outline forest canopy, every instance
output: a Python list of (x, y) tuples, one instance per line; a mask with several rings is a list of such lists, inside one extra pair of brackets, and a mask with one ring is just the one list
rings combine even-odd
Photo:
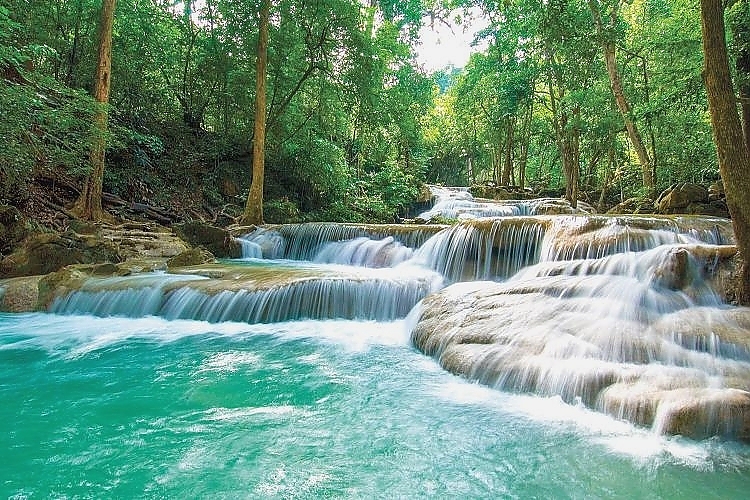
[[(436, 1), (275, 0), (270, 3), (267, 78), (264, 204), (267, 222), (310, 220), (389, 221), (404, 215), (425, 182), (464, 185), (504, 186), (584, 200), (604, 210), (628, 199), (652, 200), (663, 189), (680, 182), (712, 183), (720, 179), (704, 84), (700, 6), (698, 0), (486, 1)], [(216, 0), (177, 2), (169, 0), (118, 0), (114, 20), (104, 191), (122, 198), (167, 207), (187, 214), (191, 210), (239, 214), (250, 184), (260, 1)], [(34, 195), (33, 185), (54, 180), (79, 189), (90, 168), (88, 152), (96, 138), (91, 126), (98, 107), (91, 95), (97, 59), (100, 0), (0, 0), (0, 133), (0, 201), (22, 206)], [(464, 67), (430, 73), (416, 59), (420, 28), (446, 22), (461, 30), (467, 8), (480, 13), (486, 27), (476, 34), (479, 49)], [(731, 1), (725, 13), (732, 71), (746, 123), (750, 117), (750, 8), (747, 0)]]

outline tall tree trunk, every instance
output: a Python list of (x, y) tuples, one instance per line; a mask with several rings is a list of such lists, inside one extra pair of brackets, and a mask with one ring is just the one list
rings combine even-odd
[(741, 260), (741, 266), (738, 279), (737, 299), (742, 304), (750, 304), (750, 199), (747, 195), (750, 191), (750, 152), (745, 144), (731, 78), (725, 36), (724, 12), (722, 0), (701, 0), (701, 15), (703, 38), (704, 66), (704, 75), (713, 132), (721, 174)]
[(531, 137), (531, 128), (533, 113), (533, 99), (531, 99), (526, 107), (522, 126), (521, 139), (519, 150), (519, 185), (522, 191), (525, 187), (527, 162), (528, 158), (528, 150)]
[(742, 115), (742, 125), (744, 138), (747, 149), (750, 150), (750, 24), (750, 4), (747, 0), (743, 0), (741, 6), (735, 6), (743, 11), (737, 14), (738, 18), (734, 20), (731, 30), (733, 35), (734, 45), (737, 49), (736, 60), (736, 67), (739, 85), (739, 96)]
[[(742, 113), (742, 126), (745, 143), (747, 149), (750, 150), (750, 83), (746, 82), (741, 84), (739, 94)], [(750, 49), (749, 51), (748, 58), (750, 67)], [(747, 78), (750, 78), (750, 70), (747, 75)]]
[(570, 188), (568, 199), (572, 207), (576, 208), (579, 194), (580, 176), (580, 129), (579, 125), (580, 119), (580, 106), (576, 105), (573, 110), (573, 124), (571, 132), (567, 135), (566, 139), (568, 143), (567, 149), (567, 153), (569, 157), (568, 164), (568, 184)]
[(72, 46), (68, 58), (68, 69), (65, 81), (66, 85), (73, 86), (73, 79), (76, 65), (78, 61), (78, 51), (80, 40), (80, 31), (82, 15), (82, 2), (79, 0), (76, 5), (76, 18), (73, 36)]
[[(574, 208), (577, 205), (579, 168), (578, 163), (578, 139), (577, 124), (572, 127), (569, 126), (569, 115), (564, 109), (560, 109), (553, 85), (552, 78), (550, 78), (549, 83), (550, 106), (552, 113), (553, 126), (555, 133), (555, 140), (561, 158), (563, 175), (565, 180), (565, 188), (566, 192), (565, 197)], [(577, 118), (578, 106), (574, 111), (574, 119)]]
[[(604, 51), (605, 64), (610, 82), (610, 86), (628, 133), (629, 137), (638, 157), (642, 170), (643, 185), (650, 197), (655, 195), (655, 179), (651, 160), (642, 138), (633, 117), (631, 108), (622, 88), (622, 80), (617, 65), (615, 51), (615, 44), (605, 32), (597, 0), (588, 0), (589, 5), (599, 39)], [(616, 2), (611, 13), (612, 23), (616, 21), (619, 2)]]
[(608, 189), (614, 177), (616, 169), (616, 164), (615, 137), (611, 133), (608, 138), (608, 144), (607, 153), (608, 157), (607, 168), (604, 181), (602, 186), (597, 208), (601, 212), (603, 212), (605, 208), (605, 203)]
[(266, 119), (266, 89), (267, 55), (269, 34), (270, 0), (262, 0), (260, 15), (259, 36), (258, 40), (256, 66), (256, 87), (254, 133), (252, 163), (252, 180), (244, 212), (239, 221), (242, 224), (263, 224), (263, 199)]
[(107, 118), (107, 104), (109, 100), (111, 68), (112, 31), (116, 0), (103, 0), (99, 29), (100, 37), (97, 68), (94, 84), (94, 98), (99, 103), (94, 118), (94, 135), (90, 155), (91, 169), (80, 195), (71, 211), (80, 218), (88, 220), (99, 221), (103, 220), (106, 215), (102, 208), (101, 200), (106, 146)]
[(511, 186), (513, 183), (514, 174), (513, 169), (513, 157), (514, 139), (515, 117), (509, 117), (507, 121), (504, 151), (504, 163), (502, 173), (502, 186)]

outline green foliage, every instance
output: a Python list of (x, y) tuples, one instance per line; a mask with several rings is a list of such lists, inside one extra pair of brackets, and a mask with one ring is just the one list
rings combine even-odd
[[(269, 221), (316, 220), (393, 221), (415, 198), (424, 180), (458, 185), (501, 180), (504, 167), (512, 167), (510, 184), (518, 184), (524, 168), (526, 185), (553, 193), (564, 187), (563, 146), (576, 143), (583, 188), (597, 192), (605, 182), (622, 197), (632, 197), (642, 189), (637, 164), (613, 99), (599, 43), (586, 2), (515, 0), (499, 2), (372, 2), (366, 7), (356, 0), (273, 1), (268, 74), (266, 214)], [(236, 0), (190, 2), (119, 0), (115, 19), (111, 99), (105, 189), (125, 197), (180, 207), (240, 205), (250, 183), (258, 4)], [(93, 103), (87, 95), (95, 69), (99, 2), (95, 0), (0, 0), (0, 137), (0, 198), (16, 200), (36, 173), (59, 171), (79, 177), (87, 173)], [(707, 182), (718, 175), (702, 83), (699, 15), (694, 0), (634, 0), (621, 3), (615, 22), (605, 28), (604, 37), (617, 43), (617, 62), (634, 117), (655, 160), (659, 189), (680, 181)], [(478, 34), (484, 44), (463, 69), (451, 68), (431, 76), (415, 68), (412, 46), (425, 14), (452, 18), (463, 14), (450, 8), (481, 7), (490, 25)], [(727, 10), (739, 85), (750, 79), (741, 68), (741, 56), (748, 47), (748, 1), (738, 0)], [(614, 3), (600, 0), (603, 12)]]
[(264, 217), (267, 223), (281, 224), (288, 223), (295, 223), (301, 221), (301, 214), (299, 209), (295, 203), (285, 198), (280, 198), (264, 202), (263, 211), (264, 209)]
[(9, 200), (17, 200), (26, 194), (26, 186), (35, 172), (42, 172), (60, 168), (73, 175), (83, 175), (89, 167), (88, 154), (90, 149), (91, 123), (94, 111), (94, 101), (83, 94), (58, 86), (48, 88), (14, 83), (0, 80), (0, 109), (6, 110), (0, 124), (0, 134), (3, 138), (3, 146), (0, 150), (0, 170), (3, 174), (0, 183), (0, 197)]

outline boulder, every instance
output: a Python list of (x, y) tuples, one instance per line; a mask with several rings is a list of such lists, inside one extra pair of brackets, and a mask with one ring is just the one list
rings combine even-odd
[(534, 209), (533, 213), (536, 215), (554, 215), (577, 214), (593, 214), (597, 211), (593, 207), (584, 201), (578, 200), (577, 203), (576, 208), (573, 208), (569, 201), (563, 198), (556, 199), (548, 198), (542, 198), (540, 199), (534, 200)]
[(682, 183), (674, 185), (663, 192), (657, 199), (655, 203), (658, 213), (667, 214), (688, 213), (687, 208), (692, 204), (705, 204), (709, 202), (709, 191), (705, 187), (698, 184), (690, 183)]
[(30, 277), (23, 277), (4, 280), (0, 282), (0, 311), (17, 313), (28, 312), (32, 312), (38, 310), (38, 301), (39, 291), (38, 286), (41, 276), (32, 276)]
[(199, 247), (190, 249), (189, 249), (167, 260), (167, 267), (170, 268), (200, 265), (202, 264), (214, 262), (215, 258), (209, 251), (204, 248)]
[(729, 212), (725, 201), (721, 200), (717, 200), (704, 203), (691, 203), (685, 208), (683, 214), (704, 215), (718, 217), (729, 218)]
[(236, 258), (241, 257), (241, 245), (234, 239), (229, 231), (198, 221), (192, 221), (176, 225), (173, 228), (176, 235), (190, 245), (196, 247), (201, 246), (218, 258)]
[(92, 271), (92, 268), (81, 267), (77, 266), (70, 266), (42, 277), (38, 283), (38, 295), (37, 308), (45, 311), (56, 297), (63, 296), (75, 290), (79, 290), (89, 275), (87, 271)]
[(68, 266), (58, 271), (45, 275), (26, 276), (0, 280), (0, 311), (7, 312), (29, 312), (46, 310), (56, 297), (65, 295), (81, 288), (87, 278), (94, 276), (100, 277), (126, 274), (117, 265), (110, 263), (99, 264), (79, 265)]
[(630, 274), (526, 277), (501, 283), (473, 282), (454, 284), (424, 298), (411, 336), (412, 344), (451, 372), (502, 390), (558, 397), (571, 404), (581, 404), (635, 424), (651, 427), (657, 433), (682, 435), (698, 439), (715, 436), (750, 441), (750, 308), (666, 306), (669, 302), (684, 300), (682, 293), (670, 289), (682, 286), (687, 253), (677, 250), (662, 269), (656, 271), (658, 284), (646, 285), (647, 279), (637, 283)]
[(122, 261), (118, 248), (109, 241), (93, 235), (82, 235), (70, 231), (63, 233), (37, 233), (26, 238), (14, 252), (0, 261), (0, 278), (7, 277), (42, 275), (50, 273), (72, 264), (114, 262)]

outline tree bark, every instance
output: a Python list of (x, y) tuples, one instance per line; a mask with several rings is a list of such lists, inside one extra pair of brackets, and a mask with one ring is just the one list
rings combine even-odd
[(721, 0), (700, 0), (703, 38), (704, 66), (704, 75), (714, 140), (716, 146), (720, 172), (723, 182), (741, 262), (738, 279), (737, 299), (740, 304), (750, 304), (750, 199), (747, 195), (750, 191), (750, 152), (745, 144), (732, 83), (725, 37), (724, 9)]
[(101, 221), (107, 217), (102, 208), (102, 191), (106, 144), (107, 120), (107, 104), (109, 100), (111, 68), (112, 32), (116, 0), (103, 0), (100, 22), (100, 38), (98, 54), (98, 61), (94, 85), (94, 98), (99, 103), (94, 118), (94, 135), (90, 155), (91, 169), (80, 195), (71, 211), (79, 217), (86, 220)]
[(525, 187), (526, 177), (526, 169), (527, 165), (529, 144), (531, 137), (531, 127), (533, 115), (533, 99), (530, 99), (526, 107), (522, 126), (521, 141), (519, 147), (519, 186), (522, 191)]
[(262, 0), (261, 4), (259, 34), (257, 49), (256, 68), (256, 86), (254, 131), (252, 165), (252, 181), (243, 215), (239, 219), (240, 224), (253, 224), (258, 225), (263, 224), (263, 197), (265, 149), (266, 115), (266, 87), (267, 57), (269, 33), (270, 0)]
[(746, 148), (750, 151), (750, 26), (747, 25), (747, 21), (750, 20), (750, 8), (746, 0), (742, 3), (745, 10), (739, 24), (733, 27), (733, 33), (735, 46), (739, 48), (736, 57), (736, 68), (739, 82), (739, 97), (742, 116), (742, 127)]
[[(565, 188), (566, 192), (565, 197), (575, 209), (577, 205), (579, 168), (578, 161), (579, 157), (578, 152), (578, 131), (577, 124), (569, 125), (569, 116), (566, 110), (560, 108), (555, 92), (553, 82), (553, 76), (551, 72), (548, 84), (550, 99), (550, 106), (552, 113), (553, 126), (555, 133), (555, 141), (561, 158), (563, 175), (565, 179)], [(579, 110), (577, 105), (574, 110), (574, 120), (577, 118)]]
[(506, 186), (510, 186), (514, 183), (513, 162), (514, 132), (515, 124), (515, 117), (509, 117), (507, 120), (504, 154), (501, 185)]
[[(598, 5), (598, 0), (588, 0), (589, 5), (600, 42), (604, 51), (605, 65), (609, 76), (611, 89), (619, 110), (622, 116), (629, 137), (638, 157), (642, 170), (643, 185), (649, 196), (653, 198), (655, 193), (655, 178), (651, 160), (642, 138), (633, 117), (631, 108), (623, 90), (622, 81), (616, 61), (615, 44), (604, 32), (604, 28)], [(610, 14), (615, 21), (617, 14), (617, 7), (615, 6)]]

